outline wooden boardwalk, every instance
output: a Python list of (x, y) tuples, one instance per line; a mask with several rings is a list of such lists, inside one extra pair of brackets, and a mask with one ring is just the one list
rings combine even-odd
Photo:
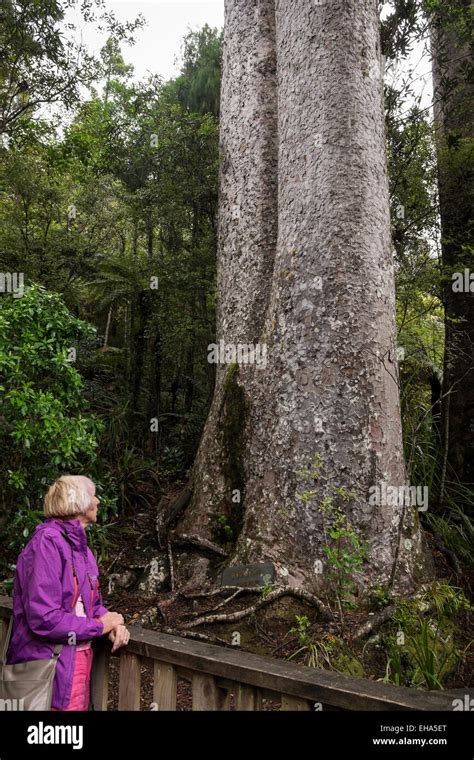
[[(262, 710), (262, 699), (268, 699), (279, 704), (281, 710), (350, 710), (383, 711), (390, 710), (453, 711), (453, 698), (460, 694), (438, 691), (424, 691), (405, 688), (313, 668), (284, 661), (152, 631), (138, 626), (130, 626), (131, 637), (126, 649), (120, 649), (117, 654), (120, 662), (118, 709), (136, 711), (140, 709), (141, 667), (144, 662), (152, 662), (154, 675), (153, 700), (157, 710), (176, 710), (177, 682), (180, 677), (192, 684), (192, 710)], [(98, 642), (93, 668), (93, 710), (107, 711), (109, 691), (109, 672), (111, 643), (105, 637)], [(0, 595), (0, 645), (4, 641), (12, 608), (12, 598)]]

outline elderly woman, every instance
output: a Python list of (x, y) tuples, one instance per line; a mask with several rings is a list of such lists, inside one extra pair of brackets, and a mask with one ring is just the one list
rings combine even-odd
[(91, 641), (106, 634), (113, 643), (112, 652), (128, 643), (129, 634), (121, 614), (107, 610), (103, 605), (99, 586), (97, 562), (87, 543), (85, 527), (96, 522), (99, 500), (95, 494), (95, 484), (84, 476), (62, 476), (53, 483), (45, 497), (44, 509), (47, 519), (36, 528), (31, 538), (18, 557), (13, 590), (13, 628), (7, 658), (7, 664), (51, 657), (57, 643), (64, 643), (57, 660), (51, 703), (52, 710), (87, 710), (89, 706), (89, 684), (93, 653)]

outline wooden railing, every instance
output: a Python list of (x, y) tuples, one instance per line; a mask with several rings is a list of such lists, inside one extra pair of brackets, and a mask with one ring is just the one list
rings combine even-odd
[[(152, 631), (138, 626), (130, 626), (131, 637), (127, 647), (118, 650), (119, 668), (118, 710), (140, 710), (141, 672), (143, 663), (153, 664), (153, 705), (145, 709), (176, 710), (177, 689), (178, 679), (183, 679), (192, 685), (192, 710), (262, 710), (264, 700), (270, 700), (283, 710), (453, 710), (453, 693), (414, 690), (295, 664), (271, 658)], [(111, 643), (105, 637), (99, 641), (94, 658), (92, 677), (94, 710), (103, 711), (108, 709)], [(12, 606), (11, 598), (0, 595), (0, 645), (4, 641)]]

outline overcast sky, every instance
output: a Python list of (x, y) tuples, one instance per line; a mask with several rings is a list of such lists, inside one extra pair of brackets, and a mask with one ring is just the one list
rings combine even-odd
[[(106, 6), (112, 10), (117, 18), (122, 21), (131, 20), (142, 14), (148, 22), (144, 28), (137, 31), (135, 46), (123, 45), (124, 60), (135, 67), (135, 77), (140, 80), (149, 73), (156, 73), (168, 80), (179, 73), (179, 66), (175, 64), (175, 58), (179, 56), (182, 40), (189, 29), (198, 30), (207, 23), (211, 27), (221, 28), (224, 24), (224, 0), (174, 0), (170, 1), (154, 0), (106, 0)], [(98, 53), (105, 42), (104, 34), (97, 31), (92, 24), (85, 24), (77, 11), (68, 14), (67, 20), (75, 22), (78, 32), (82, 30), (82, 39), (91, 52)]]
[[(149, 73), (157, 73), (166, 80), (177, 75), (179, 71), (179, 57), (182, 40), (189, 29), (196, 30), (207, 24), (213, 27), (221, 28), (224, 24), (224, 0), (106, 0), (106, 6), (122, 21), (131, 20), (141, 13), (147, 21), (147, 25), (136, 33), (136, 41), (134, 46), (123, 45), (124, 60), (135, 67), (135, 78), (141, 79)], [(414, 92), (422, 94), (422, 107), (427, 107), (431, 101), (431, 82), (430, 61), (423, 48), (423, 44), (417, 44), (406, 62), (398, 68), (395, 74), (397, 81), (408, 78), (412, 80)], [(77, 11), (68, 13), (67, 20), (75, 22), (78, 35), (82, 34), (83, 41), (92, 52), (98, 53), (105, 42), (105, 36), (91, 24), (85, 24)], [(388, 72), (387, 81), (392, 82), (393, 72)]]

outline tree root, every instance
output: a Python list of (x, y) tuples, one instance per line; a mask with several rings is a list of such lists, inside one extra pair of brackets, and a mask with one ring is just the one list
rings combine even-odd
[(464, 575), (458, 558), (454, 551), (446, 547), (438, 533), (430, 526), (429, 530), (431, 531), (434, 541), (435, 545), (439, 550), (442, 553), (446, 556), (448, 562), (458, 578)]
[(112, 561), (109, 566), (104, 572), (104, 577), (109, 575), (110, 572), (114, 564), (120, 559), (123, 554), (125, 550), (126, 549), (122, 549), (116, 556)]
[(204, 598), (212, 596), (218, 595), (232, 591), (237, 591), (251, 593), (261, 593), (263, 587), (259, 586), (255, 587), (227, 586), (221, 586), (223, 587), (216, 588), (209, 591), (205, 591), (189, 593), (183, 593), (181, 594), (183, 598), (190, 599)]
[(210, 643), (218, 643), (227, 647), (234, 648), (240, 648), (236, 645), (233, 645), (229, 642), (219, 637), (211, 636), (196, 632), (182, 630), (166, 626), (158, 630), (159, 632), (171, 635), (203, 641)]
[[(207, 615), (211, 612), (214, 612), (219, 609), (223, 607), (238, 596), (242, 590), (238, 589), (232, 594), (228, 597), (215, 606), (205, 611)], [(192, 612), (189, 617), (197, 617), (203, 614), (199, 612)]]
[(227, 556), (227, 552), (218, 545), (202, 537), (188, 534), (182, 534), (170, 533), (170, 540), (173, 544), (182, 545), (193, 545), (203, 549), (225, 557)]
[(177, 498), (169, 505), (167, 509), (158, 513), (156, 522), (156, 526), (158, 542), (160, 548), (163, 548), (165, 537), (169, 530), (172, 524), (176, 522), (189, 503), (193, 493), (192, 488), (188, 485), (186, 485)]
[(224, 614), (224, 613), (205, 616), (200, 617), (193, 621), (185, 624), (182, 628), (187, 629), (206, 624), (226, 622), (235, 622), (255, 612), (261, 608), (287, 595), (293, 596), (316, 607), (322, 615), (323, 619), (333, 621), (333, 615), (329, 610), (317, 597), (302, 589), (298, 588), (280, 588), (270, 593), (248, 608), (232, 613)]
[(170, 585), (171, 591), (173, 594), (175, 590), (174, 575), (174, 567), (173, 563), (172, 548), (169, 540), (167, 544), (167, 550), (169, 563), (170, 581)]
[[(352, 638), (356, 640), (364, 638), (376, 629), (392, 618), (396, 611), (396, 604), (390, 604), (390, 605), (369, 618), (364, 624), (357, 629)], [(423, 596), (428, 592), (430, 587), (429, 584), (422, 584), (416, 593), (411, 598), (413, 601), (418, 600), (423, 600)], [(435, 605), (432, 597), (430, 600), (423, 602), (427, 605), (424, 610), (420, 610), (420, 612), (425, 613), (431, 611)]]
[(395, 605), (390, 605), (369, 618), (363, 625), (359, 627), (353, 636), (353, 640), (363, 639), (390, 619), (396, 611)]

